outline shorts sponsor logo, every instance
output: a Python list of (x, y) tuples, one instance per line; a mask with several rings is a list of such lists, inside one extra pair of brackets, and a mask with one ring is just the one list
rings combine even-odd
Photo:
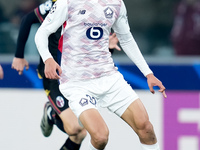
[(59, 96), (56, 98), (56, 105), (61, 108), (65, 105), (65, 101), (64, 101), (63, 97)]

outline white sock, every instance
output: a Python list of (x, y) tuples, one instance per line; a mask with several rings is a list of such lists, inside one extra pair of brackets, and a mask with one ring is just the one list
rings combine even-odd
[(151, 145), (149, 145), (143, 144), (141, 142), (142, 150), (160, 150), (158, 143)]
[(89, 144), (89, 150), (99, 150), (95, 148), (91, 143), (90, 141)]

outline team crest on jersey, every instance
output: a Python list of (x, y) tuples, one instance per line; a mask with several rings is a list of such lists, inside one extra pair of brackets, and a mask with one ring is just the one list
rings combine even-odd
[(56, 3), (55, 2), (50, 11), (50, 14), (54, 13), (57, 7)]
[(50, 0), (49, 0), (45, 2), (45, 10), (48, 11), (50, 10), (53, 4), (54, 3)]
[(113, 10), (109, 7), (107, 7), (104, 11), (105, 17), (111, 19), (113, 16)]
[(56, 105), (61, 108), (65, 105), (65, 102), (62, 96), (57, 96), (56, 99)]

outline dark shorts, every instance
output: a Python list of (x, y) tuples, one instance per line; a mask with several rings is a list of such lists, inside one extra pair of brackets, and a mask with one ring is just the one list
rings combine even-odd
[(62, 94), (59, 89), (59, 81), (57, 80), (47, 79), (44, 74), (44, 64), (40, 59), (40, 64), (38, 66), (38, 76), (43, 79), (43, 87), (51, 104), (55, 111), (59, 114), (66, 109), (69, 108), (68, 101)]

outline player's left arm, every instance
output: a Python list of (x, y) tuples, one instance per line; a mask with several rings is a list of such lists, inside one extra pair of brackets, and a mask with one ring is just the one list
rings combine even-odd
[(166, 93), (165, 92), (165, 88), (161, 81), (158, 79), (152, 74), (149, 74), (146, 76), (148, 85), (151, 92), (152, 93), (154, 94), (155, 92), (153, 88), (155, 86), (157, 86), (161, 89), (157, 90), (162, 93), (165, 98), (167, 97)]
[(154, 76), (152, 71), (149, 67), (144, 58), (139, 48), (132, 35), (130, 31), (130, 28), (128, 22), (126, 9), (124, 4), (122, 0), (121, 12), (120, 10), (120, 15), (115, 23), (113, 27), (114, 32), (115, 32), (119, 40), (121, 46), (124, 51), (127, 55), (136, 65), (147, 79), (148, 85), (150, 89), (151, 92), (154, 93), (153, 87), (156, 86), (157, 86), (161, 89), (158, 91), (162, 93), (164, 97), (166, 97), (165, 90), (165, 88), (160, 80), (159, 80)]

